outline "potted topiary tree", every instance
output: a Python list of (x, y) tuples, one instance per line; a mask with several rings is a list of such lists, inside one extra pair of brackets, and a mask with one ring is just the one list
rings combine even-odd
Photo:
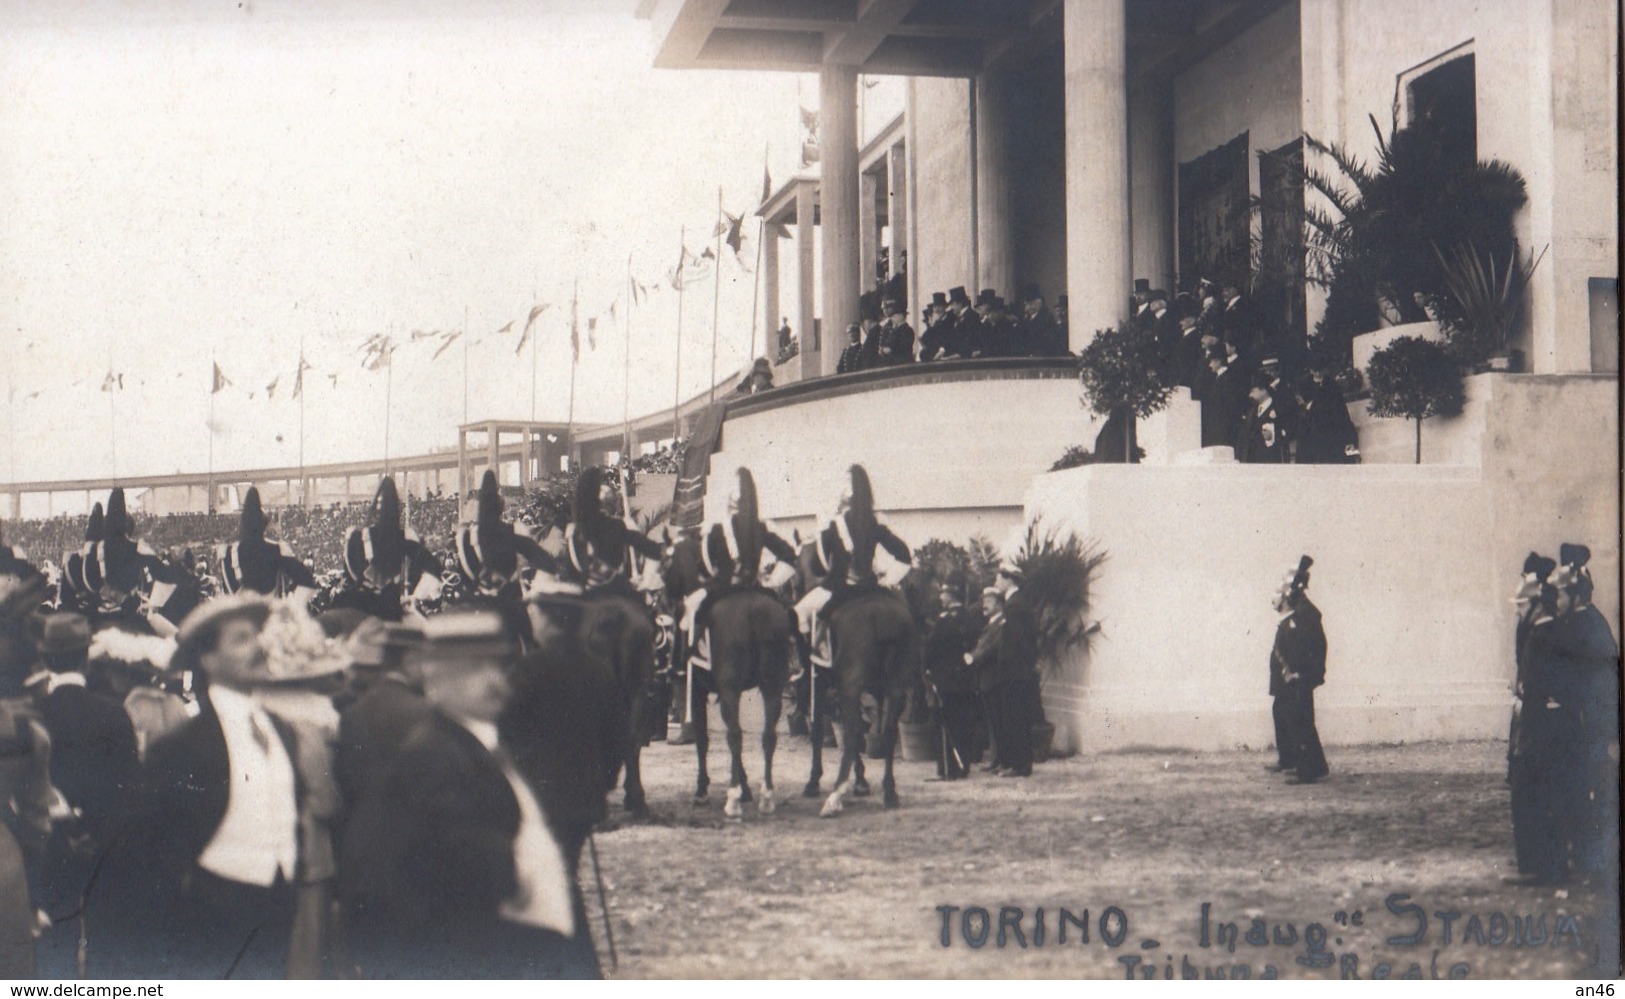
[(1371, 397), (1369, 409), (1372, 414), (1382, 417), (1400, 417), (1414, 420), (1416, 429), (1415, 462), (1421, 464), (1421, 422), (1429, 417), (1455, 415), (1461, 413), (1464, 403), (1464, 392), (1460, 368), (1444, 346), (1419, 337), (1401, 337), (1373, 355), (1368, 369)]
[[(1148, 330), (1120, 325), (1116, 328), (1098, 331), (1081, 353), (1079, 361), (1080, 381), (1089, 406), (1094, 413), (1121, 422), (1123, 427), (1121, 460), (1127, 464), (1136, 460), (1135, 419), (1148, 417), (1166, 406), (1173, 388), (1162, 379), (1156, 341)], [(1094, 461), (1119, 460), (1115, 453), (1109, 457), (1096, 453)]]

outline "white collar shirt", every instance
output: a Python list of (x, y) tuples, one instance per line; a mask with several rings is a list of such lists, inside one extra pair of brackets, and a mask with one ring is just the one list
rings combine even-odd
[(297, 785), (293, 761), (267, 713), (250, 694), (217, 685), (207, 692), (226, 740), (229, 780), (226, 812), (214, 835), (198, 858), (197, 865), (220, 878), (269, 888), (279, 877), (292, 882), (298, 859), (298, 820)]

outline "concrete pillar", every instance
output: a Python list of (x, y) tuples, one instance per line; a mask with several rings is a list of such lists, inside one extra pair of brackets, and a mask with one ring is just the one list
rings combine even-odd
[[(797, 308), (800, 342), (800, 369), (802, 378), (816, 377), (822, 373), (820, 365), (820, 343), (815, 331), (815, 196), (815, 190), (810, 184), (800, 184), (796, 194), (797, 217), (796, 232), (798, 263), (798, 299)], [(836, 347), (837, 362), (840, 347)]]
[(778, 354), (777, 331), (781, 325), (781, 320), (786, 314), (780, 311), (779, 298), (779, 240), (773, 233), (773, 226), (762, 225), (762, 309), (761, 322), (766, 334), (767, 349), (763, 353), (775, 362)]
[(352, 501), (352, 478), (348, 473), (344, 477), (344, 497), (343, 501), (346, 505)]
[(497, 479), (497, 484), (501, 486), (501, 471), (499, 454), (500, 430), (494, 426), (487, 431), (487, 469), (493, 472)]
[(822, 351), (822, 374), (834, 374), (839, 359), (841, 330), (858, 319), (858, 300), (861, 289), (858, 237), (859, 228), (858, 161), (856, 110), (856, 69), (848, 66), (825, 66), (820, 73), (820, 211), (822, 266), (822, 326), (827, 349)]
[[(887, 218), (891, 233), (890, 253), (892, 274), (896, 273), (903, 267), (908, 241), (905, 234), (909, 231), (907, 145), (900, 141), (892, 147), (887, 156)], [(903, 303), (908, 310), (909, 322), (915, 322), (916, 311), (912, 302), (912, 281), (910, 281), (910, 301)]]
[(457, 487), (459, 500), (468, 494), (468, 466), (467, 443), (467, 431), (460, 428), (458, 434), (458, 466)]
[(878, 252), (880, 244), (877, 202), (880, 195), (879, 184), (879, 174), (870, 170), (859, 175), (859, 286), (860, 295), (872, 288), (876, 283)]
[(1009, 126), (1005, 108), (1003, 77), (988, 69), (974, 80), (976, 117), (974, 154), (976, 171), (977, 287), (971, 290), (973, 297), (979, 288), (992, 288), (1010, 302), (1016, 300), (1014, 251), (1010, 213)]
[(19, 520), (22, 516), (22, 492), (14, 490), (11, 495), (12, 505), (12, 512), (11, 516), (13, 520)]
[(1067, 251), (1070, 345), (1075, 352), (1087, 345), (1096, 330), (1114, 325), (1123, 319), (1132, 278), (1128, 209), (1129, 201), (1124, 0), (1065, 0), (1064, 10)]
[(521, 429), (521, 451), (518, 470), (518, 483), (521, 489), (528, 489), (530, 480), (533, 430), (527, 426)]
[[(1162, 81), (1148, 81), (1131, 91), (1129, 109), (1129, 164), (1131, 183), (1130, 213), (1133, 275), (1147, 278), (1153, 286), (1175, 294), (1175, 224), (1174, 211), (1175, 183), (1173, 135), (1174, 128), (1172, 92)], [(1193, 276), (1185, 276), (1187, 285)]]

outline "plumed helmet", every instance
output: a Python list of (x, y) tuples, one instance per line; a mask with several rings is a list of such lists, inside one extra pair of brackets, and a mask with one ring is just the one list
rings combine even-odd
[(477, 521), (483, 525), (500, 523), (505, 507), (504, 502), (500, 494), (496, 477), (492, 470), (488, 470), (483, 475), (478, 496)]
[(1536, 582), (1544, 582), (1558, 564), (1552, 559), (1535, 552), (1530, 552), (1526, 558), (1521, 572), (1525, 576), (1533, 575)]
[(598, 466), (589, 466), (581, 472), (576, 485), (574, 496), (573, 516), (577, 523), (586, 523), (601, 518), (604, 514), (599, 495), (605, 479), (605, 470)]
[(380, 483), (374, 497), (372, 507), (372, 526), (400, 529), (402, 525), (402, 515), (401, 504), (397, 488), (392, 477), (385, 476)]
[(1591, 551), (1586, 545), (1575, 543), (1561, 543), (1557, 563), (1567, 566), (1571, 566), (1576, 570), (1585, 568), (1591, 556)]
[(863, 466), (855, 464), (848, 469), (848, 474), (851, 498), (850, 507), (853, 511), (872, 514), (874, 510), (874, 497), (869, 477)]
[(260, 497), (256, 487), (251, 486), (244, 496), (240, 520), (239, 540), (249, 542), (262, 540), (267, 523), (262, 507)]
[(84, 536), (84, 540), (88, 542), (94, 542), (102, 539), (104, 532), (104, 515), (102, 503), (98, 502), (93, 505), (88, 517)]
[(132, 533), (133, 525), (127, 512), (125, 494), (122, 487), (114, 487), (110, 494), (103, 524), (103, 538), (127, 537)]
[(1307, 555), (1302, 555), (1290, 581), (1290, 588), (1292, 593), (1297, 594), (1302, 593), (1308, 586), (1310, 579), (1309, 571), (1313, 563), (1313, 559)]

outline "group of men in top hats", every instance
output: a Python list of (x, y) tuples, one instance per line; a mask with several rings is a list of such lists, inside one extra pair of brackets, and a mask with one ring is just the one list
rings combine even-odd
[(1514, 602), (1519, 616), (1514, 631), (1516, 671), (1508, 760), (1517, 876), (1507, 879), (1519, 883), (1560, 884), (1574, 877), (1589, 879), (1606, 872), (1618, 858), (1619, 774), (1619, 648), (1604, 616), (1591, 602), (1594, 586), (1588, 565), (1591, 553), (1584, 544), (1563, 543), (1555, 560), (1532, 551), (1525, 560)]
[[(1201, 407), (1201, 445), (1230, 447), (1242, 463), (1353, 463), (1359, 461), (1358, 436), (1338, 385), (1324, 373), (1304, 367), (1301, 355), (1269, 351), (1261, 319), (1238, 283), (1201, 280), (1194, 290), (1173, 296), (1142, 278), (1136, 279), (1129, 304), (1129, 328), (1154, 341), (1158, 369), (1165, 384), (1186, 387)], [(1123, 448), (1096, 447), (1109, 460)]]
[(920, 357), (922, 361), (980, 357), (1059, 357), (1068, 354), (1066, 296), (1061, 296), (1053, 313), (1048, 307), (1037, 284), (1026, 284), (1018, 305), (1012, 306), (992, 288), (983, 288), (972, 302), (965, 287), (955, 287), (945, 294), (937, 291), (925, 311), (925, 330), (920, 339)]

